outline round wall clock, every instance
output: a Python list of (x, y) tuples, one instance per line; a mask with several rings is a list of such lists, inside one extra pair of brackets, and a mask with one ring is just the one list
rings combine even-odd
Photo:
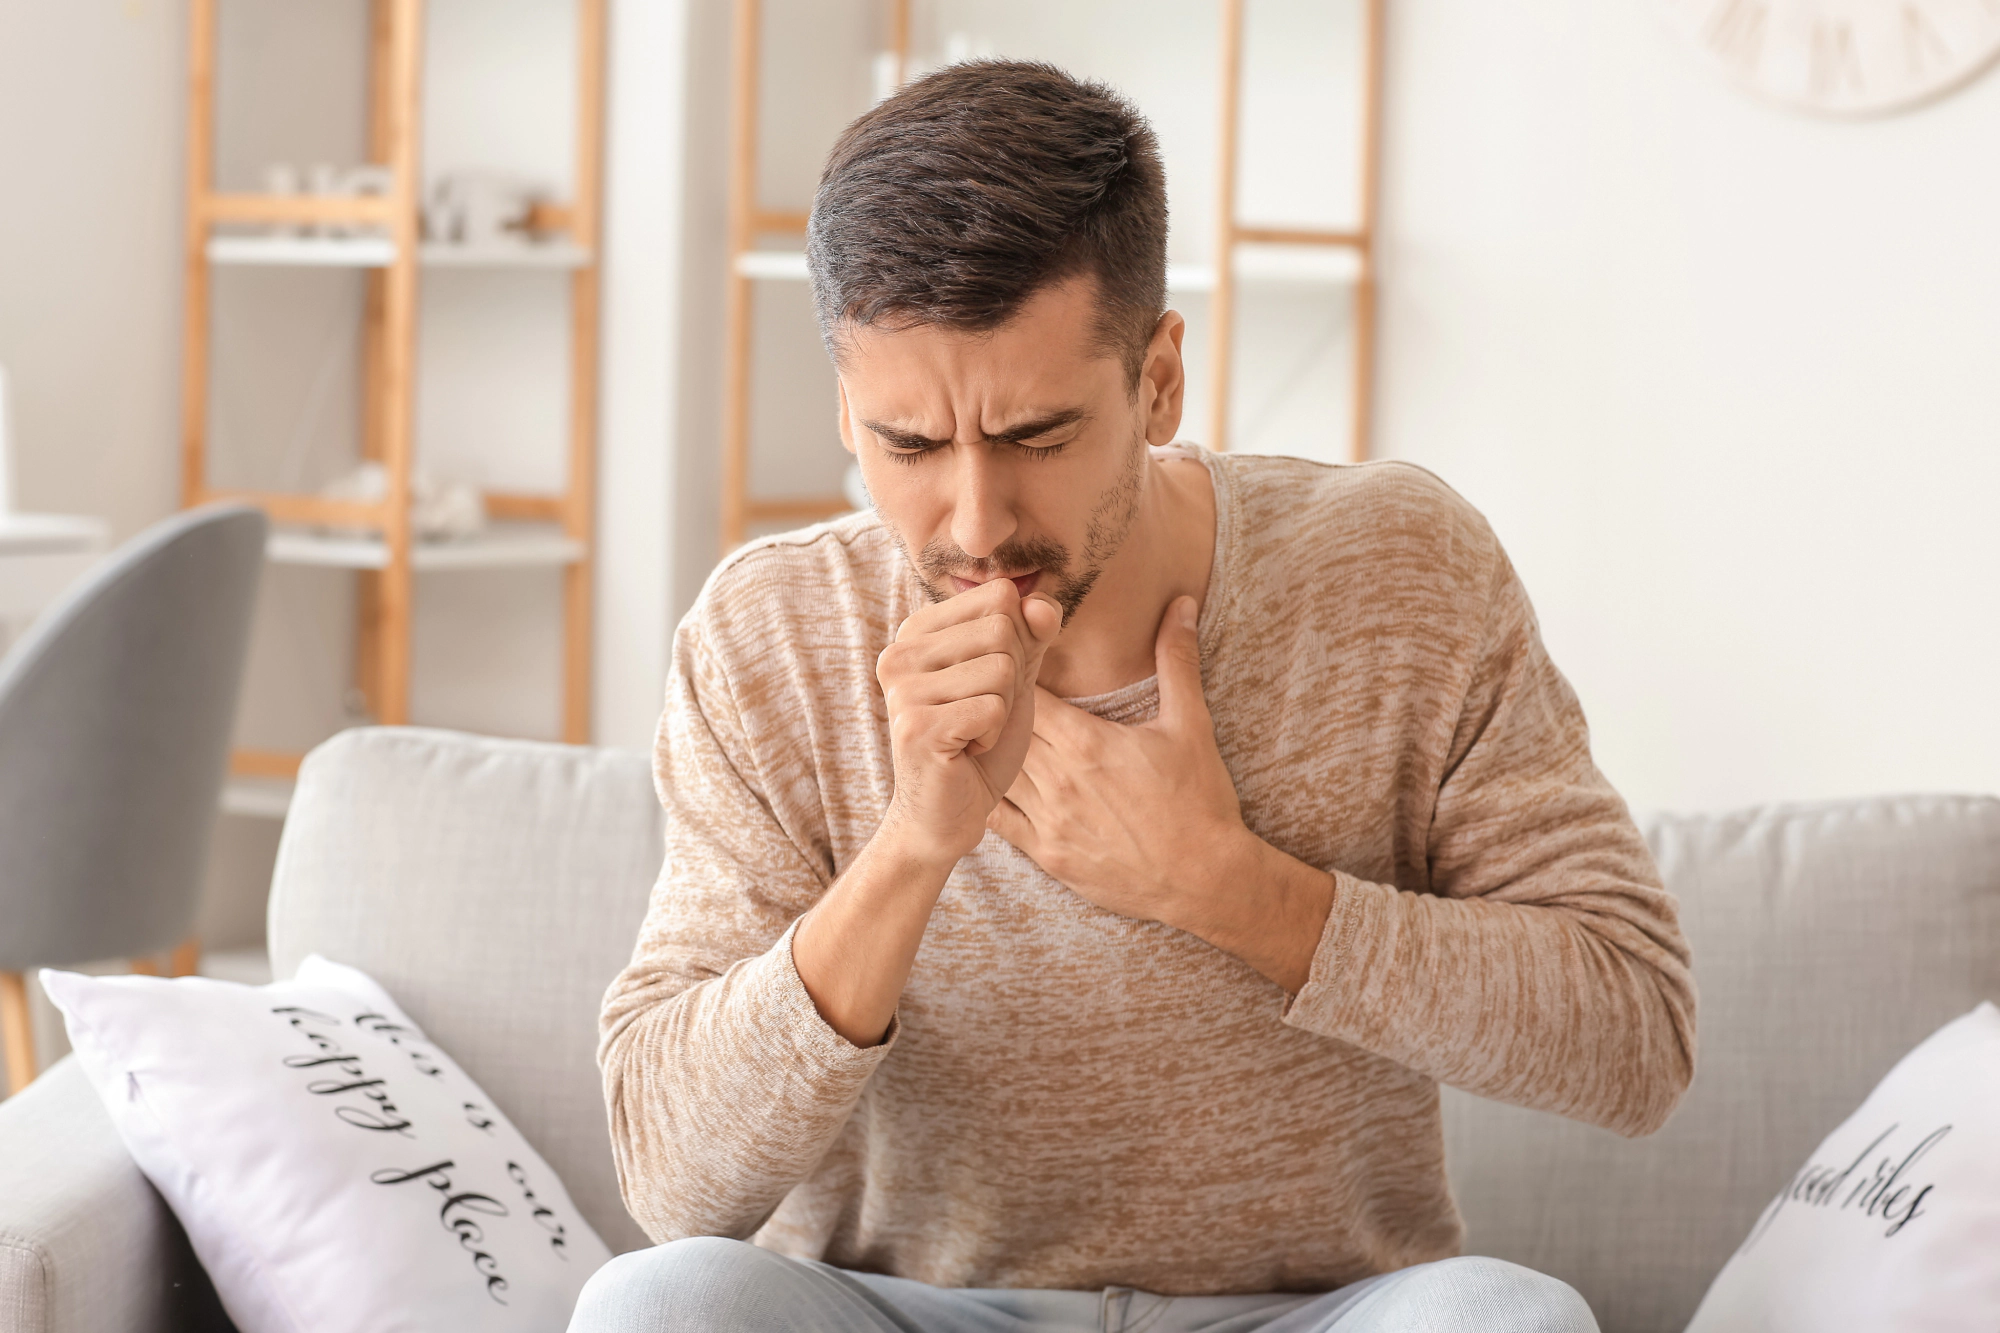
[(1972, 78), (2000, 54), (2000, 0), (1665, 0), (1678, 25), (1739, 84), (1760, 95), (1805, 110), (1843, 115), (1894, 110), (1938, 95)]

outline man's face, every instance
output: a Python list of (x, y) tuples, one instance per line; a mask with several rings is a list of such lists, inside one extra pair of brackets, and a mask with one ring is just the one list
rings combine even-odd
[(988, 333), (971, 334), (937, 327), (847, 329), (840, 370), (842, 440), (857, 457), (869, 494), (934, 602), (999, 576), (1014, 578), (1023, 596), (1038, 589), (1058, 600), (1068, 620), (1132, 529), (1148, 477), (1144, 445), (1169, 443), (1178, 429), (1182, 378), (1178, 351), (1184, 323), (1170, 311), (1155, 332), (1136, 393), (1130, 389), (1123, 363), (1094, 342), (1095, 284), (1086, 278), (1043, 288), (1030, 297), (1013, 320)]

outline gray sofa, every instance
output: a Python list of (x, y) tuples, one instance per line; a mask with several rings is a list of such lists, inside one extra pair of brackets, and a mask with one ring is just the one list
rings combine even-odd
[[(1682, 907), (1702, 989), (1700, 1067), (1689, 1097), (1663, 1132), (1640, 1141), (1449, 1093), (1449, 1156), (1473, 1251), (1511, 1258), (1566, 1278), (1587, 1296), (1607, 1333), (1676, 1333), (1763, 1204), (1900, 1054), (1943, 1022), (2000, 992), (2000, 799), (1908, 797), (1649, 820), (1649, 836)], [(404, 729), (346, 732), (308, 758), (283, 837), (270, 904), (270, 949), (279, 976), (313, 951), (369, 970), (489, 1091), (564, 1177), (577, 1204), (615, 1250), (646, 1243), (617, 1198), (593, 1058), (597, 1000), (629, 951), (659, 859), (659, 817), (644, 756)], [(72, 1060), (0, 1107), (0, 1331), (100, 1333), (227, 1327), (170, 1214), (129, 1161)]]

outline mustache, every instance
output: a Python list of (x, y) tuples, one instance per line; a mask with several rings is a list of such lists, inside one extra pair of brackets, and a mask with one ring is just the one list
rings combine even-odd
[(989, 577), (1008, 571), (1039, 569), (1059, 581), (1070, 565), (1070, 553), (1061, 544), (1044, 537), (1004, 543), (986, 558), (972, 558), (947, 538), (935, 538), (918, 553), (917, 562), (920, 571), (935, 583), (954, 573), (964, 577), (974, 574)]

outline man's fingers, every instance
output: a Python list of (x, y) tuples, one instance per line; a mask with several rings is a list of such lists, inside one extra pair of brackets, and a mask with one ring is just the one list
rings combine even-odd
[(1006, 800), (1012, 803), (1031, 819), (1038, 817), (1043, 807), (1040, 786), (1030, 772), (1030, 765), (1034, 763), (1038, 744), (1046, 751), (1046, 744), (1036, 739), (1030, 742), (1029, 756), (1006, 794)]
[(1190, 596), (1177, 597), (1166, 609), (1156, 636), (1156, 667), (1159, 685), (1158, 726), (1170, 730), (1198, 727), (1213, 730), (1203, 691), (1197, 623), (1197, 602)]
[(1063, 700), (1039, 684), (1036, 688), (1036, 710), (1035, 729), (1037, 736), (1047, 740), (1066, 741), (1074, 738), (1079, 731), (1093, 724), (1104, 725), (1103, 720)]
[(1037, 842), (1032, 820), (1021, 808), (1013, 803), (1011, 797), (1001, 799), (987, 817), (987, 827), (1032, 857), (1036, 854)]
[(996, 747), (1018, 692), (1019, 675), (1012, 655), (997, 652), (935, 672), (909, 676), (895, 685), (890, 702), (895, 711), (940, 706), (978, 698), (996, 698), (1000, 704), (999, 721), (972, 737), (965, 747), (974, 757)]
[(909, 616), (898, 629), (898, 640), (916, 634), (930, 633), (954, 624), (997, 613), (1019, 616), (1019, 589), (1008, 579), (994, 579), (939, 602), (927, 603)]
[(954, 624), (932, 632), (898, 640), (883, 651), (880, 664), (883, 671), (894, 676), (939, 671), (956, 664), (995, 654), (1006, 655), (1018, 665), (1024, 658), (1019, 636), (1013, 621), (1005, 615), (994, 614)]
[(930, 706), (920, 711), (928, 725), (927, 729), (940, 750), (949, 753), (966, 750), (985, 737), (984, 747), (975, 753), (990, 749), (1004, 727), (1010, 707), (998, 694), (983, 694)]
[(1046, 594), (1037, 592), (1026, 599), (1021, 605), (1021, 614), (1030, 634), (1024, 645), (1031, 666), (1038, 666), (1042, 656), (1057, 638), (1062, 627), (1063, 612), (1059, 604)]

